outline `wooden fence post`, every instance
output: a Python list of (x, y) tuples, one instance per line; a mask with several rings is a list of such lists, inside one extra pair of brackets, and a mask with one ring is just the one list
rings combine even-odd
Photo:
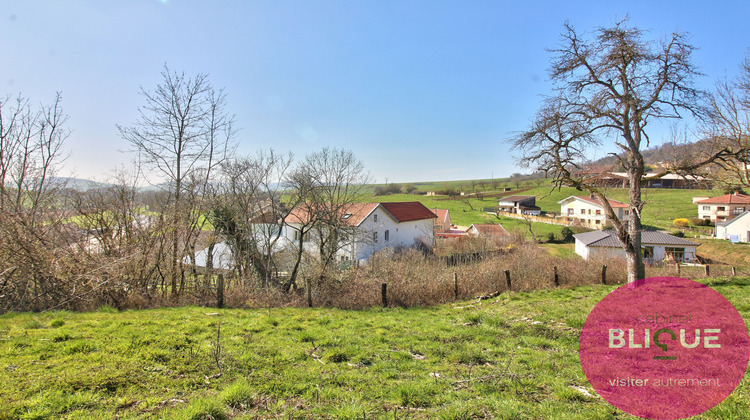
[(217, 286), (217, 307), (219, 308), (223, 308), (224, 304), (224, 277), (222, 273), (220, 273), (219, 275), (218, 273)]
[(606, 285), (606, 279), (607, 265), (603, 265), (602, 270), (602, 274), (601, 281), (603, 285)]
[(454, 296), (457, 301), (459, 295), (458, 278), (458, 274), (456, 273), (454, 273)]
[(705, 276), (708, 277), (710, 276), (710, 267), (707, 263), (704, 267), (705, 272)]
[(735, 277), (736, 275), (736, 267), (732, 267), (731, 271), (732, 273), (732, 277)]
[(680, 265), (678, 261), (676, 264), (676, 267), (677, 275), (680, 275), (681, 271)]
[(312, 302), (311, 287), (311, 283), (310, 279), (306, 279), (305, 282), (307, 301), (308, 307), (311, 308), (313, 307)]
[(383, 308), (388, 307), (387, 292), (387, 283), (382, 283), (381, 288), (381, 292), (382, 304)]
[(559, 277), (557, 265), (553, 267), (554, 277), (554, 283), (555, 287), (559, 287), (560, 283), (559, 282)]
[(510, 270), (505, 270), (504, 273), (505, 273), (506, 281), (507, 291), (511, 291), (511, 279)]

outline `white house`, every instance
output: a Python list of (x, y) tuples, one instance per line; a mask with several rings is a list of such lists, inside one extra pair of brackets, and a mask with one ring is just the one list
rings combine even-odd
[(536, 196), (520, 195), (512, 195), (514, 196), (501, 197), (498, 202), (498, 210), (501, 212), (505, 212), (521, 214), (539, 215), (541, 214), (541, 210), (535, 203)]
[(722, 222), (717, 222), (716, 225), (715, 234), (716, 238), (728, 240), (735, 242), (743, 242), (750, 243), (750, 209), (730, 220)]
[[(336, 255), (337, 259), (341, 261), (363, 261), (379, 250), (386, 248), (402, 248), (411, 247), (421, 244), (431, 248), (434, 244), (434, 221), (437, 217), (432, 211), (419, 202), (386, 202), (382, 203), (357, 203), (346, 206), (341, 212), (341, 220), (352, 230)], [(289, 243), (296, 243), (301, 227), (308, 219), (303, 208), (296, 208), (284, 221), (284, 236)], [(306, 240), (305, 247), (311, 251), (315, 249), (314, 244)]]
[[(588, 196), (570, 196), (558, 202), (561, 206), (561, 215), (572, 219), (590, 227), (600, 229), (604, 227), (607, 219), (604, 207), (598, 199)], [(618, 218), (623, 221), (628, 219), (629, 215), (629, 205), (613, 199), (607, 199)]]
[[(696, 249), (699, 244), (658, 231), (642, 231), (642, 246), (644, 258), (647, 262), (658, 262), (666, 259), (675, 262), (691, 262), (696, 260)], [(575, 252), (586, 260), (593, 256), (616, 257), (625, 258), (626, 254), (622, 243), (613, 230), (601, 230), (575, 234)]]
[(733, 218), (750, 209), (750, 196), (736, 192), (732, 194), (728, 194), (716, 197), (700, 199), (694, 199), (694, 204), (698, 204), (698, 218), (705, 219), (715, 222), (722, 222)]

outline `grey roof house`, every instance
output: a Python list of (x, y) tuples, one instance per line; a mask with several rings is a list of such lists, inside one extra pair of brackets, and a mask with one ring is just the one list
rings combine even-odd
[[(696, 260), (696, 249), (700, 244), (662, 232), (654, 231), (642, 231), (642, 244), (644, 259), (651, 263), (666, 260), (674, 262), (692, 262)], [(573, 235), (575, 239), (575, 251), (586, 260), (593, 256), (625, 257), (624, 245), (613, 230), (587, 232)]]

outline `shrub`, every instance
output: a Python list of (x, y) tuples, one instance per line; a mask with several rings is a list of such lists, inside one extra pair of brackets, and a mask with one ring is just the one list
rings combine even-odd
[(681, 231), (674, 231), (669, 233), (672, 234), (670, 235), (677, 237), (684, 237), (684, 233)]
[(673, 225), (676, 227), (688, 227), (689, 223), (689, 220), (686, 218), (679, 218), (673, 220)]
[(694, 226), (711, 226), (711, 220), (709, 219), (698, 218), (694, 218), (691, 220)]
[(561, 241), (566, 242), (572, 242), (574, 238), (573, 237), (573, 232), (571, 228), (567, 226), (566, 226), (561, 229), (560, 234)]

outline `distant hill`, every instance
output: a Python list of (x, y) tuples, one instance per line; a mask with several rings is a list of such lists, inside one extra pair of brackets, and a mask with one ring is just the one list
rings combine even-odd
[(86, 179), (77, 178), (69, 177), (53, 177), (49, 179), (50, 183), (59, 185), (71, 189), (78, 191), (87, 191), (95, 188), (99, 188), (111, 186), (111, 184), (102, 183)]

